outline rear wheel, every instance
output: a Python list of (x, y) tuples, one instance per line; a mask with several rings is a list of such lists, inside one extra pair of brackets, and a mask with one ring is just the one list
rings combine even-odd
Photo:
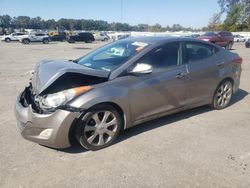
[(25, 44), (29, 44), (30, 42), (30, 40), (28, 39), (23, 39), (22, 43)]
[(229, 104), (233, 94), (233, 85), (231, 81), (227, 80), (225, 81), (223, 81), (217, 88), (214, 95), (212, 106), (213, 108), (218, 110), (226, 108)]
[(93, 150), (98, 150), (108, 146), (112, 144), (113, 142), (117, 137), (118, 136), (122, 126), (121, 116), (118, 112), (113, 106), (109, 105), (98, 105), (87, 112), (79, 122), (77, 126), (75, 136), (76, 134), (76, 138), (81, 145), (82, 146), (86, 149)]

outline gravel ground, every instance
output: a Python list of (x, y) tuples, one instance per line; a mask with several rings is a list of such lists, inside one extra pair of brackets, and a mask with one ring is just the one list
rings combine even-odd
[(213, 111), (206, 107), (202, 107), (169, 116), (140, 125), (125, 131), (114, 145), (105, 149), (96, 152), (86, 151), (77, 146), (63, 150), (56, 150), (41, 146), (23, 139), (16, 130), (16, 123), (13, 110), (16, 96), (26, 85), (30, 76), (30, 72), (34, 67), (35, 63), (43, 59), (74, 59), (103, 44), (99, 42), (91, 44), (80, 43), (76, 44), (60, 43), (23, 45), (19, 43), (7, 43), (0, 42), (0, 90), (1, 96), (0, 107), (0, 187), (112, 187), (221, 187), (250, 187), (250, 95), (250, 49), (246, 49), (242, 44), (235, 44), (233, 52), (239, 53), (244, 59), (240, 90), (234, 97), (232, 103), (227, 109), (220, 111)]

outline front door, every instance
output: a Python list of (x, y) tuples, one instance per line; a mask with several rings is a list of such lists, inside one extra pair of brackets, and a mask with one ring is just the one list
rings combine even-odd
[(130, 108), (133, 120), (135, 122), (146, 119), (150, 119), (150, 117), (176, 109), (183, 107), (185, 104), (186, 97), (187, 77), (187, 66), (182, 64), (182, 49), (180, 43), (176, 42), (174, 43), (168, 43), (157, 48), (153, 50), (146, 55), (137, 62), (138, 63), (150, 64), (153, 68), (153, 72), (151, 74), (138, 76), (133, 76), (130, 81), (131, 85), (129, 95)]

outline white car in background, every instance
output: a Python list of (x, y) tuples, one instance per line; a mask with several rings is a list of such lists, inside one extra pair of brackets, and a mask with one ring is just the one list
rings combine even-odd
[(42, 42), (44, 44), (48, 44), (50, 42), (50, 38), (47, 34), (43, 33), (30, 33), (30, 34), (22, 36), (19, 40), (21, 43), (25, 44), (29, 44), (31, 42)]
[(9, 35), (6, 35), (2, 36), (1, 41), (9, 42), (14, 41), (19, 41), (22, 37), (26, 35), (26, 33), (18, 32), (17, 33), (13, 33)]
[(246, 38), (240, 35), (234, 35), (234, 42), (245, 42), (246, 40)]
[(94, 35), (95, 40), (99, 41), (97, 40), (101, 41), (105, 41), (109, 40), (109, 36), (105, 35), (107, 34), (99, 33), (97, 33), (95, 34)]

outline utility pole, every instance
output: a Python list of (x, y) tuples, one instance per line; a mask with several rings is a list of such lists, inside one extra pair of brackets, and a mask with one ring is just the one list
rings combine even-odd
[(121, 0), (121, 23), (123, 23), (123, 0)]

